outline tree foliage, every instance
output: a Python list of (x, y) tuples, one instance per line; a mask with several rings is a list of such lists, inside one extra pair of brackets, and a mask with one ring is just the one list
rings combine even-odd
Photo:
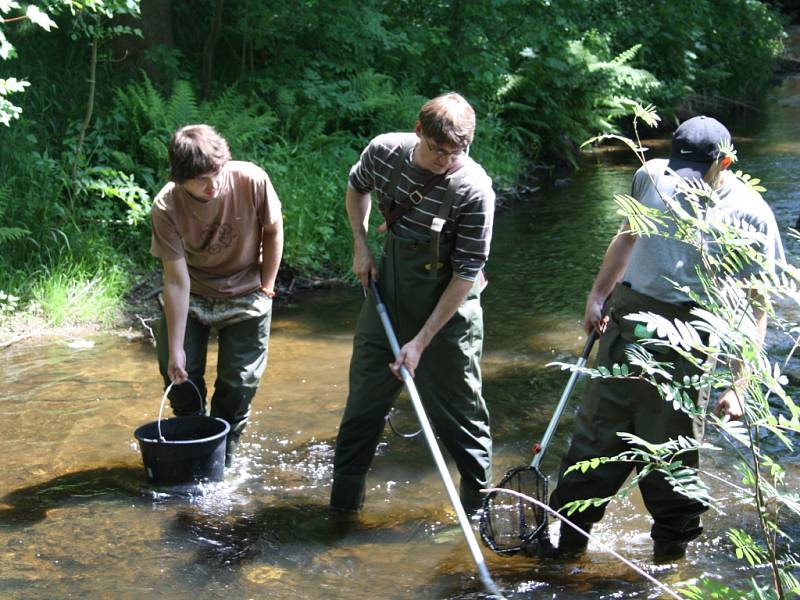
[[(530, 160), (571, 160), (581, 140), (621, 124), (629, 97), (643, 106), (652, 102), (664, 112), (703, 100), (744, 102), (763, 92), (783, 34), (776, 13), (755, 0), (731, 0), (721, 12), (712, 0), (661, 2), (609, 0), (400, 0), (259, 2), (255, 0), (221, 3), (214, 0), (152, 0), (141, 7), (147, 12), (138, 20), (138, 0), (42, 0), (34, 4), (0, 0), (0, 58), (13, 59), (13, 75), (0, 81), (0, 121), (14, 126), (0, 128), (0, 176), (18, 202), (1, 212), (0, 228), (7, 231), (2, 269), (8, 280), (28, 282), (21, 274), (63, 256), (82, 261), (125, 248), (124, 260), (148, 265), (146, 208), (164, 181), (168, 137), (177, 125), (202, 119), (228, 135), (235, 157), (256, 161), (269, 170), (286, 210), (287, 266), (307, 272), (344, 274), (349, 270), (348, 225), (342, 214), (341, 196), (347, 169), (369, 138), (386, 130), (410, 130), (422, 101), (451, 88), (464, 93), (477, 109), (478, 127), (472, 153), (501, 186), (510, 184)], [(207, 99), (202, 100), (201, 79), (210, 58), (204, 44), (219, 6), (222, 10)], [(145, 39), (163, 42), (142, 49), (142, 41), (131, 35), (139, 28)], [(35, 193), (27, 183), (31, 177), (42, 183)], [(178, 22), (171, 32), (149, 30)], [(109, 230), (122, 242), (112, 244)]]

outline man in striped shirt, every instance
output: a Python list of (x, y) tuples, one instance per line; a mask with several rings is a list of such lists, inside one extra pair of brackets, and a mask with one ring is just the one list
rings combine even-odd
[[(371, 297), (365, 300), (357, 323), (349, 380), (349, 394), (336, 441), (331, 507), (344, 510), (359, 510), (363, 504), (366, 476), (382, 433), (385, 417), (401, 389), (400, 368), (404, 365), (413, 376), (434, 428), (456, 463), (461, 475), (461, 499), (468, 512), (479, 508), (482, 499), (479, 490), (491, 480), (491, 440), (488, 412), (481, 391), (480, 361), (483, 333), (480, 293), (485, 281), (482, 270), (489, 254), (495, 197), (489, 176), (466, 154), (476, 128), (474, 111), (462, 96), (451, 92), (432, 99), (422, 107), (413, 133), (388, 133), (372, 140), (350, 172), (346, 206), (354, 241), (354, 272), (366, 289), (371, 277), (378, 283), (402, 350), (395, 361)], [(369, 249), (367, 237), (372, 191), (387, 222), (377, 230), (387, 234), (379, 267)]]

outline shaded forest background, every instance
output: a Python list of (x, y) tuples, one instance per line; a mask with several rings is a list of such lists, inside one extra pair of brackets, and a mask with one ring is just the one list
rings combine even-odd
[(168, 137), (175, 128), (191, 122), (210, 122), (229, 140), (235, 158), (254, 161), (268, 171), (283, 202), (286, 234), (284, 271), (309, 276), (346, 276), (350, 265), (350, 237), (342, 203), (347, 171), (369, 138), (383, 131), (410, 130), (423, 100), (444, 91), (458, 90), (474, 104), (479, 120), (473, 155), (493, 176), (496, 188), (509, 187), (536, 162), (573, 162), (578, 144), (595, 133), (625, 126), (626, 99), (654, 105), (665, 118), (701, 111), (718, 115), (758, 103), (774, 79), (773, 62), (782, 50), (785, 21), (779, 10), (798, 10), (790, 1), (768, 3), (751, 0), (701, 0), (287, 0), (280, 2), (253, 0), (124, 0), (60, 2), (38, 2), (59, 26), (49, 31), (15, 15), (25, 14), (6, 1), (0, 30), (16, 48), (0, 61), (0, 78), (25, 78), (31, 86), (9, 97), (23, 112), (0, 129), (0, 319), (23, 305), (51, 319), (111, 320), (132, 280), (158, 266), (149, 253), (149, 209), (152, 198), (166, 181)]

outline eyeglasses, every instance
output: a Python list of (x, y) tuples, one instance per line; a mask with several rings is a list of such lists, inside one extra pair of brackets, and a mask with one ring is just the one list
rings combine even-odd
[(436, 155), (437, 157), (441, 158), (456, 159), (464, 154), (464, 148), (454, 151), (449, 151), (437, 145), (432, 144), (427, 138), (425, 141), (429, 151)]

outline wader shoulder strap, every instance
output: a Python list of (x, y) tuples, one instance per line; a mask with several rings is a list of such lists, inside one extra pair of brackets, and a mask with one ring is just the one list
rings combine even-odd
[(401, 146), (398, 151), (393, 157), (392, 168), (389, 178), (389, 183), (387, 187), (390, 197), (390, 199), (387, 205), (381, 205), (381, 211), (387, 223), (387, 229), (390, 224), (388, 220), (388, 216), (396, 204), (395, 200), (402, 175), (405, 162), (410, 154), (412, 147)]
[(448, 183), (447, 189), (441, 203), (437, 217), (433, 218), (431, 225), (431, 240), (430, 244), (431, 252), (430, 272), (433, 279), (438, 275), (439, 265), (439, 252), (440, 236), (449, 215), (455, 199), (455, 186), (452, 177)]
[[(382, 207), (385, 209), (384, 216), (387, 229), (402, 216), (412, 208), (418, 205), (429, 192), (438, 184), (457, 171), (463, 166), (461, 162), (456, 160), (447, 171), (441, 174), (434, 174), (420, 187), (412, 191), (404, 198), (394, 202), (391, 207)], [(391, 174), (388, 189), (393, 191), (397, 190), (402, 172), (402, 168), (406, 157), (404, 153), (397, 153), (401, 158), (399, 164), (395, 165)]]

